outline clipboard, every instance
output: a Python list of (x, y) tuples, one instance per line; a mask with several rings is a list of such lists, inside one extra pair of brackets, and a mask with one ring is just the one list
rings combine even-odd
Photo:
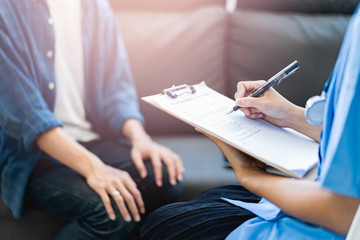
[(307, 137), (293, 130), (275, 126), (261, 119), (257, 120), (248, 119), (241, 111), (237, 111), (231, 114), (226, 114), (233, 105), (234, 101), (227, 97), (208, 87), (204, 81), (198, 84), (174, 86), (163, 90), (158, 94), (142, 97), (142, 100), (167, 113), (192, 126), (198, 128), (207, 133), (225, 142), (248, 155), (264, 163), (269, 167), (277, 170), (288, 176), (296, 178), (300, 178), (304, 177), (306, 173), (316, 166), (318, 159), (318, 143)]

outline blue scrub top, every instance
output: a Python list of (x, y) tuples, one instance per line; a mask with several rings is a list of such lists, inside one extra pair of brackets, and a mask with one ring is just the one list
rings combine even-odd
[[(334, 69), (329, 81), (329, 86), (326, 90), (326, 104), (322, 136), (320, 141), (319, 164), (319, 175), (318, 180), (324, 188), (335, 193), (351, 197), (360, 198), (360, 153), (357, 146), (360, 142), (360, 104), (360, 15), (358, 6), (350, 23), (338, 58)], [(331, 232), (323, 228), (306, 223), (295, 219), (287, 215), (274, 205), (264, 199), (258, 204), (248, 203), (226, 199), (224, 199), (233, 204), (247, 209), (255, 213), (258, 217), (249, 220), (241, 225), (236, 229), (226, 238), (227, 240), (242, 239), (271, 239), (275, 240), (284, 239), (345, 239), (345, 236), (341, 236)]]

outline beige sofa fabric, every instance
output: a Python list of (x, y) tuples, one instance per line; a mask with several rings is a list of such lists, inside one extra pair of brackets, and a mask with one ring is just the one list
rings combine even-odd
[[(216, 90), (225, 93), (226, 84), (225, 73), (225, 56), (226, 46), (225, 42), (226, 30), (226, 13), (222, 7), (211, 6), (193, 10), (174, 12), (142, 12), (118, 11), (116, 15), (118, 19), (128, 53), (139, 97), (157, 93), (173, 84), (194, 84), (203, 81)], [(146, 127), (152, 133), (185, 133), (194, 132), (192, 128), (145, 103), (141, 103), (141, 109), (146, 119), (150, 119), (151, 114), (151, 121), (147, 121)]]
[(225, 6), (226, 0), (178, 0), (180, 1), (172, 0), (150, 0), (152, 1), (146, 0), (109, 0), (113, 8), (124, 10), (132, 10), (143, 11), (141, 10), (148, 11), (181, 11), (186, 10), (212, 5)]

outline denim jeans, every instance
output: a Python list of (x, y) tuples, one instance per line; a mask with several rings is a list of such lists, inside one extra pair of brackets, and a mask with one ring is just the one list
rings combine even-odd
[[(134, 230), (139, 228), (136, 222), (125, 222), (122, 217), (115, 203), (111, 201), (116, 214), (116, 221), (110, 220), (99, 195), (92, 189), (88, 185), (85, 178), (76, 172), (45, 154), (43, 154), (32, 173), (28, 186), (27, 199), (30, 203), (30, 206), (38, 208), (68, 221), (69, 222), (58, 235), (56, 239), (117, 239), (117, 240), (129, 238), (134, 239), (138, 239), (138, 232)], [(148, 175), (145, 179), (141, 179), (139, 174), (131, 159), (130, 154), (131, 146), (124, 144), (120, 144), (110, 141), (104, 141), (99, 140), (87, 143), (82, 143), (84, 147), (95, 154), (107, 164), (126, 171), (132, 176), (142, 194), (145, 204), (147, 214), (159, 207), (177, 200), (180, 194), (183, 185), (179, 183), (175, 186), (171, 186), (168, 180), (168, 175), (165, 167), (163, 167), (163, 187), (160, 188), (156, 186), (151, 161), (144, 161), (148, 171)]]

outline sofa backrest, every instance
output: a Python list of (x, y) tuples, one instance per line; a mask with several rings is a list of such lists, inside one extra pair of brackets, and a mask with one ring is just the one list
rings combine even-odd
[(114, 9), (119, 10), (124, 10), (147, 11), (176, 11), (176, 12), (180, 11), (184, 11), (198, 8), (204, 6), (213, 6), (211, 5), (224, 6), (226, 1), (227, 0), (171, 0), (173, 1), (165, 0), (153, 0), (149, 1), (139, 0), (109, 0)]
[[(210, 86), (220, 92), (225, 93), (227, 86), (225, 71), (226, 31), (227, 17), (223, 7), (211, 5), (206, 7), (185, 11), (174, 12), (130, 11), (117, 11), (117, 16), (128, 53), (138, 93), (140, 97), (159, 93), (163, 89), (176, 85), (187, 84), (194, 84), (204, 81)], [(141, 110), (145, 118), (147, 130), (153, 134), (194, 133), (194, 129), (174, 118), (158, 110), (146, 103), (140, 102)]]
[[(177, 1), (155, 0), (149, 5), (148, 1), (134, 0), (135, 1), (112, 0), (128, 53), (139, 97), (155, 94), (171, 85), (194, 84), (203, 81), (216, 90), (233, 98), (237, 81), (248, 80), (267, 79), (291, 62), (296, 59), (300, 62), (302, 69), (278, 86), (277, 90), (294, 103), (304, 107), (307, 98), (320, 93), (334, 65), (351, 14), (344, 14), (353, 11), (357, 1), (349, 0), (340, 1), (328, 0), (255, 0), (251, 1), (237, 0), (237, 11), (230, 13), (225, 10), (225, 0), (185, 0)], [(140, 106), (145, 117), (147, 130), (152, 134), (194, 133), (193, 128), (141, 101)], [(334, 13), (331, 9), (338, 5), (341, 13)], [(297, 7), (305, 12), (293, 11)], [(267, 1), (275, 3), (267, 6)]]
[(261, 79), (266, 80), (293, 61), (298, 60), (301, 66), (300, 70), (289, 78), (283, 81), (280, 85), (275, 87), (278, 91), (291, 101), (297, 105), (304, 106), (307, 99), (311, 96), (321, 94), (322, 89), (324, 84), (328, 78), (335, 63), (349, 19), (349, 15), (337, 14), (311, 14), (247, 10), (239, 10), (230, 15), (228, 35), (227, 68), (230, 89), (235, 89), (237, 81), (256, 80)]

